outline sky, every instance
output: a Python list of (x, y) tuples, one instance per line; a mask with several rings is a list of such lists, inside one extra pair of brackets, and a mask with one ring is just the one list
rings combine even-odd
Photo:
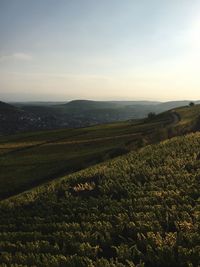
[(191, 99), (190, 100), (200, 99), (200, 0), (150, 0), (56, 0), (0, 0), (0, 99), (4, 101), (62, 101), (76, 99), (115, 100), (157, 100), (161, 101)]

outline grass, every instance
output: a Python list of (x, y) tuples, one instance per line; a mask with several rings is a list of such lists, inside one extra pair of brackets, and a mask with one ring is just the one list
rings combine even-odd
[(191, 107), (190, 106), (186, 107), (177, 108), (176, 111), (179, 115), (181, 119), (178, 124), (178, 125), (183, 126), (190, 126), (195, 124), (199, 118), (200, 116), (200, 105), (195, 105)]
[(182, 127), (186, 122), (191, 124), (195, 118), (196, 119), (200, 113), (200, 106), (180, 108), (175, 111), (181, 117), (181, 121), (173, 125), (173, 119), (172, 112), (166, 112), (161, 114), (150, 120), (147, 119), (114, 123), (84, 128), (74, 129), (65, 129), (49, 131), (44, 131), (6, 136), (0, 137), (0, 199), (2, 199), (21, 192), (50, 180), (55, 179), (66, 174), (74, 172), (95, 164), (101, 162), (105, 161), (133, 150), (134, 151), (145, 145), (157, 142), (168, 138), (168, 132), (170, 127)]
[(186, 136), (173, 138), (159, 144), (146, 146), (137, 152), (132, 152), (120, 157), (63, 177), (19, 195), (0, 202), (0, 261), (3, 266), (44, 266), (117, 267), (136, 266), (162, 267), (175, 266), (179, 267), (188, 266), (199, 266), (199, 248), (200, 232), (199, 201), (200, 191), (199, 185), (200, 163), (200, 132)]

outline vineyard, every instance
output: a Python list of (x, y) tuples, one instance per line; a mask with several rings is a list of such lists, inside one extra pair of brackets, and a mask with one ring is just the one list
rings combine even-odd
[(200, 92), (200, 7), (200, 0), (191, 1), (187, 0), (153, 1), (121, 0), (0, 0), (0, 204), (0, 267), (200, 267)]
[(142, 146), (168, 137), (166, 133), (163, 134), (163, 129), (166, 125), (170, 125), (173, 120), (171, 113), (167, 113), (156, 116), (153, 120), (140, 120), (114, 123), (84, 128), (74, 129), (66, 129), (50, 131), (33, 132), (8, 136), (4, 136), (0, 138), (0, 200), (24, 191), (33, 187), (73, 172), (107, 160), (120, 155), (125, 154), (130, 151)]
[(200, 126), (199, 116), (200, 112), (200, 105), (191, 106), (179, 108), (153, 116), (154, 117), (138, 120), (132, 120), (83, 128), (73, 129), (63, 129), (47, 131), (32, 132), (0, 137), (0, 200), (4, 199), (44, 183), (74, 172), (127, 153), (131, 151), (137, 151), (138, 149), (147, 145), (157, 143), (162, 140), (194, 131), (199, 130)]
[(41, 267), (48, 266), (57, 267), (61, 266), (78, 267), (122, 267), (127, 266), (132, 267), (136, 266), (159, 267), (196, 267), (200, 265), (200, 134), (197, 133), (175, 138), (157, 144), (144, 147), (138, 153), (132, 152), (126, 155), (58, 179), (47, 184), (0, 202), (0, 262), (2, 267), (13, 266), (17, 267), (34, 266)]

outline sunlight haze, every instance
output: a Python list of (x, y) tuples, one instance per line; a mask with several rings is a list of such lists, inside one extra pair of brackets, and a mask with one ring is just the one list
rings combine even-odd
[(61, 0), (57, 1), (53, 0), (34, 1), (26, 0), (0, 0), (0, 97), (6, 101), (47, 100), (93, 99), (98, 100), (159, 100), (163, 101), (185, 99), (199, 99), (200, 79), (199, 75), (200, 63), (200, 1), (173, 0), (166, 1), (154, 0), (150, 1), (146, 0), (108, 0), (97, 1), (89, 0)]

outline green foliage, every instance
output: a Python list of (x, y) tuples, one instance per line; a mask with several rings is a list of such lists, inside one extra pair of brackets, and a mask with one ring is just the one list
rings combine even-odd
[(156, 114), (154, 112), (150, 112), (148, 115), (148, 119), (152, 119), (156, 117)]
[(191, 107), (192, 107), (196, 104), (194, 102), (190, 102), (189, 105)]
[(200, 170), (200, 134), (196, 133), (162, 142), (158, 145), (146, 146), (137, 153), (133, 152), (103, 164), (92, 167), (56, 180), (50, 183), (6, 200), (0, 202), (0, 266), (44, 266), (123, 267), (127, 266), (132, 267), (182, 267), (191, 266), (196, 267), (200, 265), (200, 188), (199, 184)]
[[(2, 199), (21, 192), (48, 181), (79, 170), (87, 167), (113, 158), (127, 153), (131, 150), (135, 150), (139, 147), (142, 147), (148, 143), (152, 143), (156, 140), (161, 140), (168, 136), (159, 133), (164, 125), (171, 123), (171, 113), (159, 115), (154, 121), (148, 122), (142, 121), (144, 120), (123, 122), (110, 124), (78, 129), (70, 129), (32, 133), (20, 134), (0, 138), (0, 199)], [(157, 137), (159, 134), (159, 139)]]

